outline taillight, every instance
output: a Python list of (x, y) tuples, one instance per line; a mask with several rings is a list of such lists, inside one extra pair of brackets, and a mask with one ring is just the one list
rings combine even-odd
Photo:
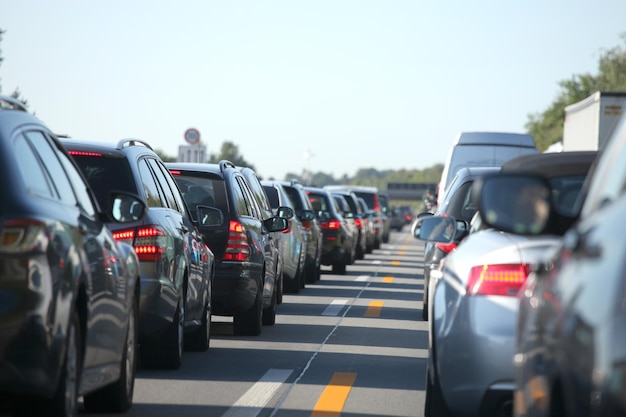
[(327, 222), (320, 223), (321, 228), (326, 229), (335, 230), (340, 229), (341, 225), (341, 222), (337, 220), (330, 220)]
[(149, 262), (158, 260), (161, 258), (163, 251), (162, 243), (159, 238), (165, 235), (161, 228), (157, 226), (143, 226), (137, 228), (118, 230), (113, 233), (113, 237), (118, 241), (124, 242), (132, 245), (140, 261), (145, 261)]
[(46, 226), (43, 222), (33, 219), (21, 219), (17, 220), (8, 220), (3, 222), (0, 232), (0, 251), (6, 253), (19, 253), (45, 251), (47, 247), (49, 240), (46, 230)]
[(238, 261), (246, 261), (250, 259), (250, 250), (247, 242), (247, 238), (245, 229), (241, 223), (234, 221), (230, 221), (229, 228), (228, 242), (223, 256), (223, 260)]
[(447, 255), (448, 254), (456, 249), (457, 245), (458, 244), (454, 242), (452, 243), (446, 244), (440, 243), (436, 243), (435, 246)]
[(529, 265), (525, 264), (496, 264), (494, 265), (484, 265), (476, 266), (471, 269), (467, 287), (469, 295), (496, 295), (515, 296), (525, 281), (529, 273)]
[(355, 218), (355, 223), (358, 228), (358, 229), (362, 229), (363, 225), (362, 219), (360, 218)]

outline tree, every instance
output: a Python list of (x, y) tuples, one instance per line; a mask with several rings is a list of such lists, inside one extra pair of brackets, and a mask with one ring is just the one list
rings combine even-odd
[[(599, 75), (584, 74), (575, 75), (570, 79), (559, 81), (560, 90), (552, 104), (542, 113), (530, 114), (525, 127), (534, 138), (539, 150), (543, 151), (553, 144), (562, 140), (563, 133), (564, 108), (583, 99), (598, 91), (626, 91), (626, 50), (619, 45), (602, 53), (598, 65)], [(626, 45), (626, 32), (620, 36)]]
[(222, 143), (222, 145), (219, 154), (211, 154), (209, 157), (209, 162), (214, 163), (218, 163), (222, 160), (228, 160), (238, 166), (243, 166), (252, 168), (254, 171), (254, 166), (245, 160), (240, 154), (238, 146), (234, 143), (230, 141), (226, 141)]

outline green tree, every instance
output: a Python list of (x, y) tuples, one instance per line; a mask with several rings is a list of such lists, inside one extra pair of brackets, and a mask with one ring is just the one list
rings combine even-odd
[(240, 154), (239, 147), (234, 143), (230, 141), (226, 141), (222, 143), (219, 154), (211, 154), (209, 157), (209, 162), (213, 163), (217, 163), (222, 160), (228, 160), (238, 166), (244, 166), (252, 168), (254, 170), (254, 166), (245, 160), (243, 156)]
[[(570, 79), (559, 81), (560, 90), (555, 99), (547, 109), (540, 113), (530, 114), (525, 127), (535, 139), (538, 149), (543, 151), (553, 144), (563, 139), (563, 124), (565, 107), (583, 99), (598, 91), (626, 91), (626, 51), (623, 46), (617, 46), (601, 53), (597, 75), (587, 74), (574, 75)], [(624, 44), (626, 44), (626, 32), (620, 36)]]

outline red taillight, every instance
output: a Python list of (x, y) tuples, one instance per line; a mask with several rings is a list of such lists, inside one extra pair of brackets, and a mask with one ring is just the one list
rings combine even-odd
[(457, 243), (453, 243), (455, 242), (447, 244), (440, 243), (436, 243), (435, 246), (447, 255), (448, 254), (456, 249), (457, 245)]
[(227, 245), (223, 256), (223, 260), (238, 261), (247, 261), (250, 257), (250, 250), (247, 241), (246, 231), (241, 223), (234, 221), (230, 221), (229, 228), (229, 233)]
[(177, 170), (169, 170), (170, 173), (175, 176), (179, 176), (181, 175), (181, 171)]
[(360, 218), (355, 218), (355, 223), (358, 228), (358, 229), (362, 229), (363, 225), (362, 219)]
[(495, 265), (484, 265), (476, 266), (471, 269), (467, 287), (469, 295), (496, 295), (515, 296), (525, 281), (529, 273), (529, 266), (525, 264), (497, 264)]
[(136, 229), (125, 229), (116, 231), (112, 234), (116, 240), (131, 244), (134, 248), (139, 260), (149, 262), (158, 260), (162, 257), (163, 250), (162, 243), (159, 238), (165, 235), (163, 231), (157, 226), (144, 226)]
[(330, 220), (327, 222), (320, 223), (321, 228), (326, 229), (335, 230), (340, 229), (341, 225), (341, 222), (337, 220)]
[(68, 154), (72, 156), (91, 157), (100, 157), (103, 155), (102, 154), (97, 152), (79, 151), (72, 150), (68, 151)]

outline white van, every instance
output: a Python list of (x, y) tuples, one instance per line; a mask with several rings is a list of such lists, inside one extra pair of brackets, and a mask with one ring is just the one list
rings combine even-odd
[(447, 187), (458, 170), (465, 167), (494, 166), (499, 167), (505, 162), (520, 155), (538, 153), (533, 137), (529, 134), (501, 132), (462, 132), (457, 137), (449, 151), (438, 188), (438, 196), (437, 200), (438, 206), (443, 199)]

